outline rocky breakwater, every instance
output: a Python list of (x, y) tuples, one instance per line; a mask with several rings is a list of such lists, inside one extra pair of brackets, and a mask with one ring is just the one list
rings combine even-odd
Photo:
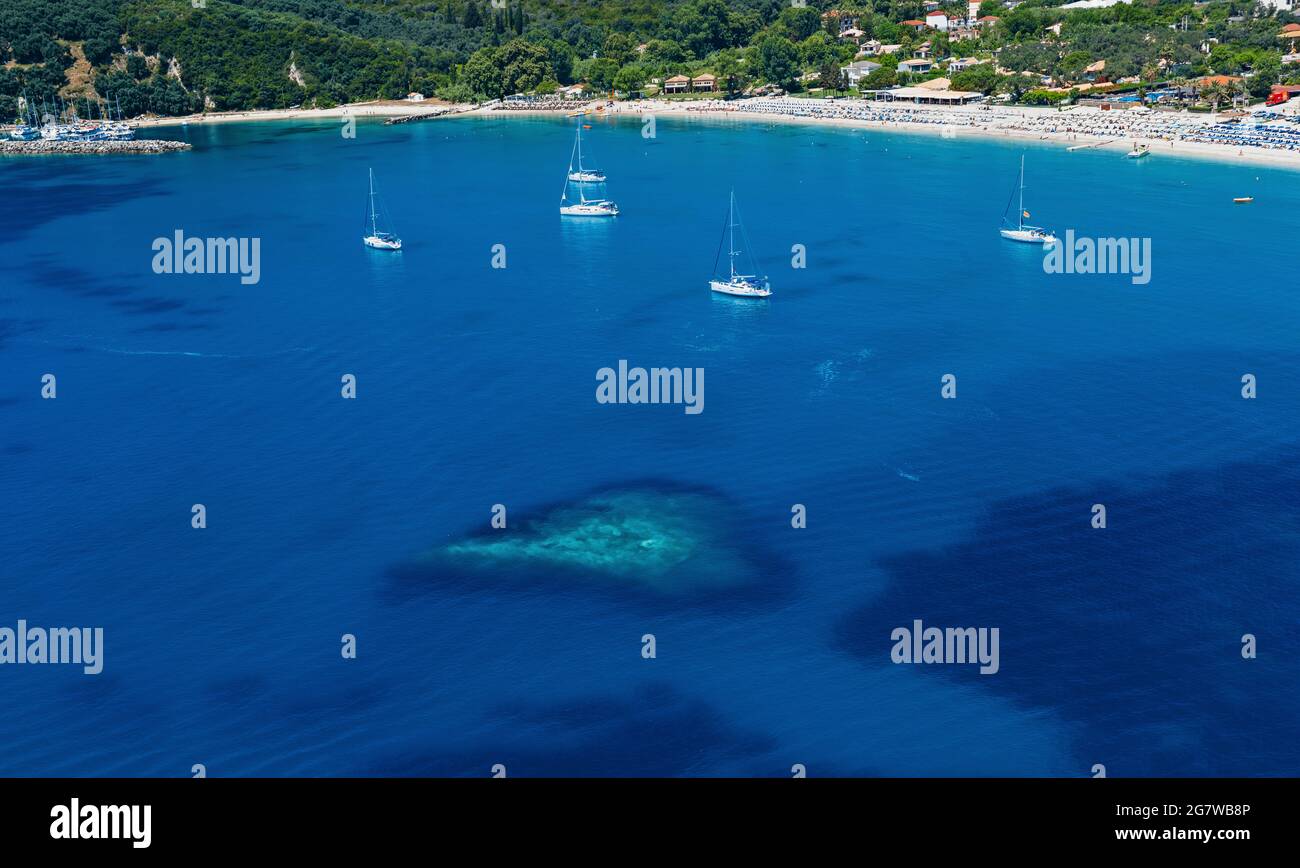
[(157, 154), (191, 149), (190, 143), (168, 140), (142, 140), (106, 141), (71, 141), (49, 140), (19, 141), (0, 141), (0, 156), (36, 154)]

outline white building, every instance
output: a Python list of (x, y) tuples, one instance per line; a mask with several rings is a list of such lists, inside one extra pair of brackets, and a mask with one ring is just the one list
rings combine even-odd
[(927, 13), (925, 19), (925, 24), (930, 27), (943, 31), (947, 31), (949, 26), (949, 20), (947, 14), (941, 11), (937, 11)]
[(868, 76), (873, 72), (881, 68), (881, 64), (870, 61), (863, 60), (854, 62), (845, 67), (841, 67), (841, 73), (847, 77), (848, 82), (851, 87), (857, 87), (862, 79)]

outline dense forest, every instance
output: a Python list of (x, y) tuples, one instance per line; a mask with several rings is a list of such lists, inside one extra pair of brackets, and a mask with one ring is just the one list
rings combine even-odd
[[(953, 86), (1023, 99), (1041, 86), (1078, 82), (1088, 65), (1104, 58), (1110, 80), (1245, 74), (1249, 89), (1259, 97), (1276, 81), (1300, 81), (1300, 67), (1282, 62), (1290, 47), (1277, 38), (1281, 26), (1300, 18), (1239, 0), (1204, 3), (1144, 0), (1103, 9), (1061, 10), (1062, 0), (1025, 0), (1010, 11), (1001, 0), (985, 0), (978, 13), (999, 19), (956, 42), (947, 34), (902, 24), (925, 15), (921, 0), (808, 0), (804, 7), (776, 0), (236, 0), (4, 0), (0, 13), (0, 121), (16, 117), (21, 93), (35, 103), (110, 98), (126, 116), (313, 105), (405, 96), (411, 90), (455, 100), (480, 100), (523, 91), (547, 92), (579, 80), (599, 92), (632, 92), (674, 73), (713, 72), (728, 92), (768, 81), (790, 89), (843, 86), (839, 70), (858, 53), (857, 41), (836, 38), (849, 20), (869, 39), (903, 45), (865, 84), (878, 87), (906, 81), (912, 76), (897, 71), (897, 61), (928, 40), (934, 57), (975, 56), (984, 62), (953, 76)], [(956, 17), (967, 17), (965, 2), (942, 5)]]

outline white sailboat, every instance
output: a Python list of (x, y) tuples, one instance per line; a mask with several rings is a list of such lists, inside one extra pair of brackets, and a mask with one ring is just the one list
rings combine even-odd
[(1002, 237), (1019, 242), (1032, 243), (1047, 245), (1055, 244), (1057, 239), (1051, 232), (1041, 227), (1025, 224), (1024, 219), (1030, 215), (1024, 208), (1024, 158), (1022, 154), (1018, 189), (1019, 193), (1018, 221), (1015, 227), (1007, 226), (1006, 213), (1010, 206), (1010, 200), (1003, 216), (1003, 225), (999, 230)]
[[(598, 170), (588, 170), (582, 166), (581, 149), (581, 122), (579, 125), (560, 203), (560, 213), (564, 216), (593, 217), (613, 217), (619, 214), (618, 204), (603, 197), (591, 198), (586, 197), (587, 185), (603, 185), (607, 176)], [(576, 199), (570, 198), (571, 187), (576, 189)]]
[[(715, 257), (714, 276), (710, 281), (711, 291), (731, 295), (749, 297), (767, 297), (772, 294), (768, 278), (764, 275), (738, 273), (736, 269), (736, 258), (742, 251), (735, 247), (735, 229), (740, 227), (742, 238), (748, 247), (749, 242), (743, 226), (740, 222), (735, 205), (734, 189), (731, 193), (727, 222), (724, 227), (723, 238), (729, 240), (729, 278), (725, 280), (717, 278), (717, 261), (721, 254), (722, 240), (719, 245), (718, 253)], [(750, 260), (755, 272), (759, 271), (751, 253)]]
[(568, 177), (569, 181), (588, 183), (604, 183), (606, 179), (606, 174), (598, 169), (591, 169), (584, 167), (581, 137), (582, 122), (577, 124), (577, 133), (575, 141), (576, 161), (576, 169), (571, 165)]
[(377, 223), (376, 196), (373, 178), (373, 169), (369, 171), (369, 233), (363, 237), (363, 243), (369, 247), (384, 250), (402, 250), (402, 241), (398, 236), (390, 232), (378, 230)]

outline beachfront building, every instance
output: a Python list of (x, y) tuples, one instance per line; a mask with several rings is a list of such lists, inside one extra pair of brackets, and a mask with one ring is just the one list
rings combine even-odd
[(1108, 80), (1105, 73), (1106, 65), (1105, 58), (1087, 66), (1084, 71), (1084, 79), (1090, 82), (1104, 82)]
[(955, 106), (978, 102), (984, 99), (983, 94), (976, 92), (956, 91), (945, 88), (933, 88), (922, 86), (916, 86), (866, 91), (863, 95), (882, 102), (905, 102), (917, 104)]
[(714, 92), (716, 89), (716, 77), (708, 73), (704, 73), (691, 79), (691, 87), (694, 92)]
[(870, 61), (863, 60), (861, 61), (856, 61), (844, 67), (841, 67), (841, 74), (846, 77), (850, 87), (857, 87), (862, 79), (868, 76), (873, 72), (881, 68), (881, 64)]
[(900, 61), (897, 68), (900, 73), (924, 74), (930, 72), (934, 67), (933, 62), (929, 59), (912, 59), (908, 60)]
[(690, 90), (691, 82), (691, 78), (681, 74), (670, 77), (664, 81), (663, 89), (665, 94), (678, 93), (686, 93)]

